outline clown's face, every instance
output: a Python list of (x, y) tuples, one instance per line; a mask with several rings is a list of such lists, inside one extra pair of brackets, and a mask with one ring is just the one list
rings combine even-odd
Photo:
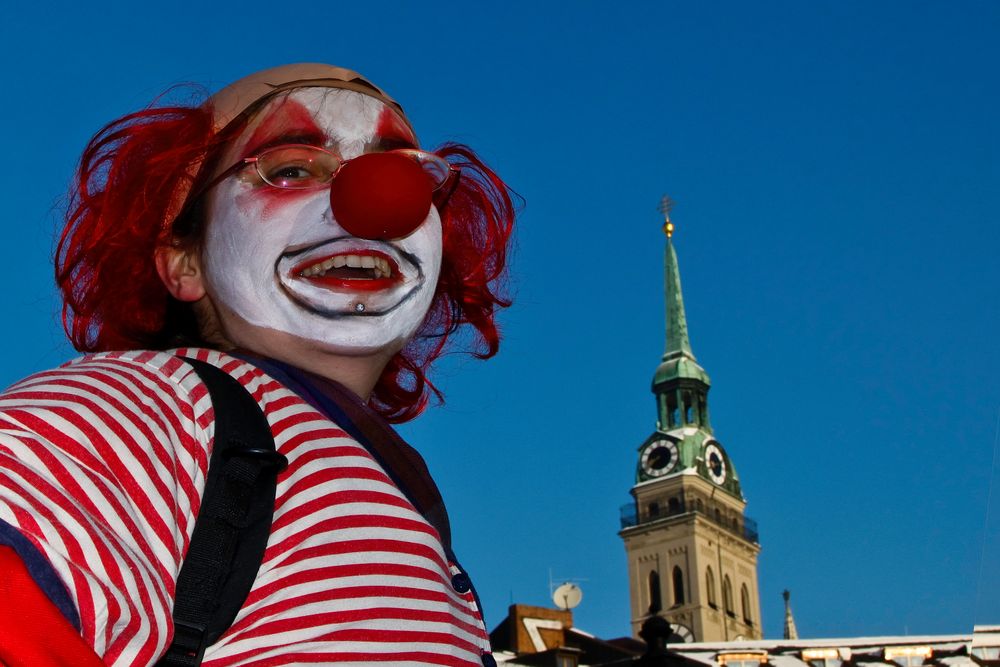
[[(288, 190), (266, 185), (250, 165), (215, 186), (209, 199), (207, 228), (201, 260), (205, 285), (226, 339), (243, 348), (289, 360), (275, 348), (299, 344), (336, 355), (361, 356), (376, 354), (387, 357), (398, 351), (420, 326), (433, 299), (441, 262), (442, 234), (439, 213), (432, 205), (422, 223), (409, 235), (395, 240), (367, 240), (354, 237), (341, 227), (331, 214), (330, 189)], [(306, 144), (319, 146), (347, 160), (365, 153), (416, 146), (416, 139), (395, 111), (377, 99), (349, 90), (316, 87), (297, 89), (268, 103), (222, 156), (222, 168), (277, 145)]]

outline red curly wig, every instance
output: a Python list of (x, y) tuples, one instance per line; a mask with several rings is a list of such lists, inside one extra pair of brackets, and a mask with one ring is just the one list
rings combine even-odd
[[(151, 107), (113, 121), (100, 130), (85, 148), (70, 192), (65, 225), (56, 249), (55, 276), (63, 295), (62, 320), (68, 336), (78, 350), (89, 352), (123, 349), (166, 349), (177, 346), (204, 345), (192, 307), (171, 297), (155, 270), (154, 252), (166, 243), (199, 243), (204, 229), (199, 201), (189, 202), (180, 213), (182, 195), (197, 188), (198, 172), (206, 172), (223, 149), (233, 127), (219, 133), (214, 126), (211, 107), (204, 105)], [(429, 313), (414, 337), (386, 366), (371, 395), (370, 404), (390, 422), (404, 422), (422, 413), (431, 395), (443, 398), (426, 377), (431, 365), (460, 338), (453, 335), (464, 327), (472, 333), (468, 352), (485, 359), (498, 351), (499, 334), (495, 319), (496, 310), (511, 304), (505, 292), (505, 269), (515, 212), (512, 190), (466, 146), (447, 143), (436, 151), (461, 172), (458, 182), (441, 214), (443, 229), (443, 257), (440, 277)]]

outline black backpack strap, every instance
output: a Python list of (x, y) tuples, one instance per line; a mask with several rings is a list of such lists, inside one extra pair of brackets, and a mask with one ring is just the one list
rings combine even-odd
[(231, 626), (251, 589), (264, 555), (273, 517), (277, 474), (287, 467), (287, 459), (276, 451), (270, 427), (258, 404), (237, 380), (210, 364), (185, 357), (209, 390), (215, 417), (214, 446), (201, 505), (189, 546), (177, 580), (173, 613), (175, 636), (166, 654), (156, 663), (156, 667), (189, 667), (201, 664), (205, 649), (216, 641)]

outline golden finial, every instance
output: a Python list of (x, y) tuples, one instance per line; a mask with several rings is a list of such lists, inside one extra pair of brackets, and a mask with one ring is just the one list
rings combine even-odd
[(669, 239), (671, 238), (675, 228), (674, 224), (670, 221), (670, 212), (674, 204), (673, 200), (667, 195), (662, 196), (658, 209), (664, 218), (663, 230)]

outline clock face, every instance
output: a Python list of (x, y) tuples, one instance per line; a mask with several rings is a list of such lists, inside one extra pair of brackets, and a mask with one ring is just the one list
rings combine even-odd
[(651, 442), (642, 452), (641, 464), (643, 470), (649, 477), (657, 477), (665, 474), (676, 467), (679, 457), (677, 446), (672, 440), (662, 439)]
[(684, 643), (689, 643), (694, 641), (694, 636), (692, 631), (686, 626), (680, 623), (670, 623), (673, 636), (668, 639), (668, 643), (679, 643), (677, 639)]
[(717, 484), (721, 485), (725, 482), (727, 473), (725, 461), (721, 450), (716, 444), (710, 444), (705, 447), (704, 459), (708, 474), (711, 480)]

